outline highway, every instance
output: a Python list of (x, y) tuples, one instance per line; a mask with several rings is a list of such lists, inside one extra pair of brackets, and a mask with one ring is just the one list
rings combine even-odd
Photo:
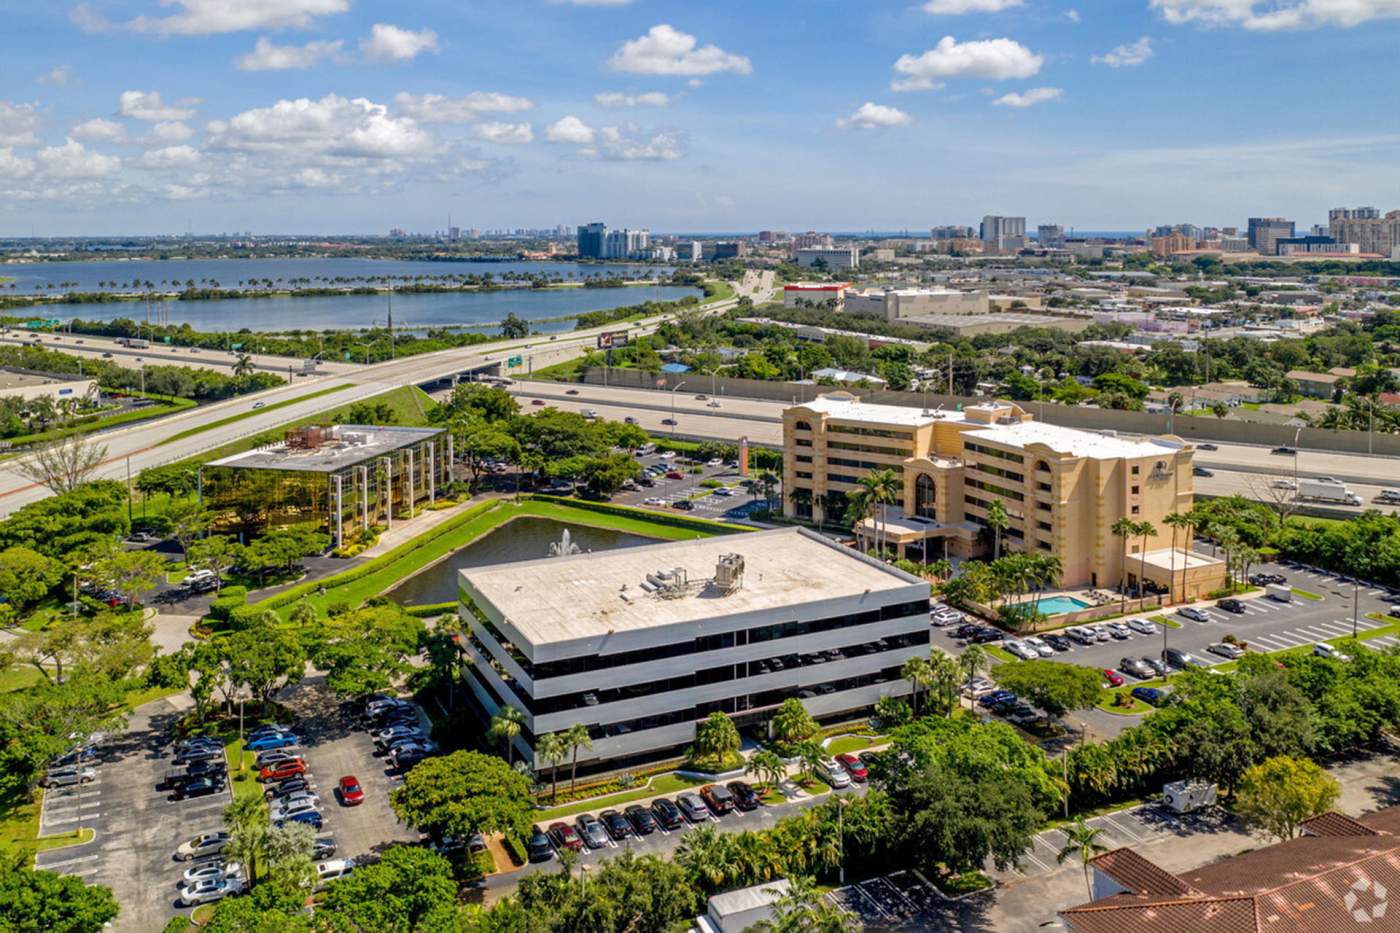
[[(142, 364), (177, 365), (189, 368), (232, 369), (240, 356), (236, 352), (152, 344), (148, 348), (134, 349), (120, 345), (112, 338), (81, 335), (46, 333), (37, 334), (11, 330), (0, 335), (0, 344), (35, 346), (63, 352), (82, 358), (109, 358), (111, 362), (131, 368), (139, 368)], [(302, 359), (264, 354), (249, 354), (254, 369), (286, 375), (291, 371), (300, 372), (303, 366)], [(360, 368), (357, 364), (335, 361), (319, 363), (318, 374), (345, 374)]]
[[(698, 375), (684, 382), (678, 392), (541, 382), (517, 382), (511, 389), (528, 412), (535, 401), (572, 411), (594, 410), (609, 419), (635, 418), (640, 426), (658, 434), (673, 432), (682, 437), (734, 441), (745, 435), (752, 444), (781, 447), (781, 412), (790, 403), (709, 395), (712, 383), (710, 377)], [(1215, 451), (1198, 450), (1194, 461), (1215, 475), (1195, 477), (1195, 490), (1206, 495), (1241, 495), (1270, 502), (1271, 483), (1294, 474), (1294, 457), (1272, 454), (1269, 447), (1221, 443)], [(1382, 488), (1400, 485), (1400, 462), (1393, 458), (1304, 450), (1297, 455), (1299, 477), (1334, 476), (1348, 483), (1348, 488), (1362, 497), (1365, 507), (1328, 506), (1329, 510), (1357, 514), (1369, 507), (1384, 508), (1373, 501)], [(675, 426), (663, 423), (672, 417), (673, 405)]]
[[(635, 334), (652, 331), (664, 318), (658, 317), (636, 322), (609, 325), (547, 337), (538, 335), (436, 352), (365, 366), (352, 367), (338, 374), (298, 378), (285, 386), (99, 434), (93, 441), (106, 446), (106, 457), (92, 478), (124, 480), (146, 468), (182, 460), (271, 429), (406, 385), (423, 385), (469, 371), (506, 366), (517, 357), (520, 363), (511, 370), (521, 374), (582, 355), (595, 347), (599, 333), (626, 329)], [(17, 472), (17, 460), (0, 462), (0, 518), (50, 494)], [(765, 301), (772, 289), (772, 273), (751, 274), (735, 288), (735, 297), (708, 305), (706, 313), (720, 313), (735, 306), (741, 296)], [(303, 397), (331, 386), (349, 387), (312, 399)], [(72, 350), (65, 336), (54, 349)], [(238, 415), (246, 416), (222, 426), (216, 423)], [(269, 411), (261, 411), (284, 402), (295, 402)], [(174, 440), (168, 440), (187, 431), (197, 432)]]

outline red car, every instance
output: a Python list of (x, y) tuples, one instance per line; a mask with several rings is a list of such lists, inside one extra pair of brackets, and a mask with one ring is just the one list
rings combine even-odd
[(679, 471), (673, 471), (666, 472), (666, 478), (676, 480), (684, 479), (685, 475)]
[(299, 775), (305, 774), (307, 770), (305, 763), (299, 759), (274, 763), (262, 769), (259, 776), (261, 781), (279, 781)]
[(865, 783), (868, 779), (868, 770), (865, 764), (853, 754), (844, 753), (835, 756), (836, 760), (843, 766), (855, 783)]
[(356, 777), (349, 775), (340, 778), (338, 785), (338, 791), (341, 802), (345, 807), (361, 805), (365, 798), (364, 792)]
[(550, 840), (557, 850), (561, 851), (566, 848), (576, 852), (582, 851), (584, 846), (583, 840), (579, 836), (573, 827), (563, 822), (555, 822), (548, 827), (547, 834)]
[(1101, 673), (1112, 687), (1118, 687), (1123, 685), (1125, 681), (1124, 677), (1116, 671), (1109, 669), (1103, 669)]

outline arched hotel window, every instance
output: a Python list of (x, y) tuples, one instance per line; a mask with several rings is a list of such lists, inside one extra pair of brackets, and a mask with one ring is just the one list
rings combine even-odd
[(926, 474), (919, 474), (915, 481), (915, 516), (932, 519), (936, 517), (935, 503), (936, 497), (935, 484), (932, 478)]
[(808, 422), (799, 420), (795, 422), (794, 426), (796, 430), (811, 431), (811, 426)]
[(1038, 471), (1050, 472), (1050, 468), (1047, 462), (1043, 460), (1040, 460), (1035, 463), (1035, 470)]

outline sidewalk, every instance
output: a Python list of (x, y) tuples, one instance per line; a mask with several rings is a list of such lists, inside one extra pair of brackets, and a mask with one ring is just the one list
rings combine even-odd
[(392, 527), (382, 533), (375, 545), (366, 549), (357, 556), (356, 560), (369, 560), (387, 553), (405, 542), (437, 527), (466, 510), (485, 501), (485, 497), (473, 497), (448, 508), (437, 510), (429, 510), (421, 507), (416, 510), (414, 519), (408, 520), (395, 519)]

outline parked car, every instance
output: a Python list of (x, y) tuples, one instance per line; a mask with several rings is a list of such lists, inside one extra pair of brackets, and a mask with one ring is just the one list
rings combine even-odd
[(331, 883), (352, 874), (354, 869), (354, 861), (347, 859), (333, 859), (315, 864), (317, 877), (315, 885), (316, 890), (321, 890)]
[(223, 851), (230, 838), (228, 832), (216, 831), (201, 834), (194, 837), (179, 846), (173, 855), (176, 861), (185, 861), (217, 855)]
[(1011, 724), (1022, 727), (1028, 726), (1039, 721), (1042, 717), (1040, 713), (1032, 707), (1026, 704), (1018, 704), (1009, 711), (1007, 719)]
[(314, 829), (320, 829), (324, 824), (323, 815), (318, 811), (313, 809), (294, 813), (284, 818), (273, 821), (274, 826), (281, 827), (294, 822), (310, 825)]
[(256, 766), (260, 769), (276, 763), (300, 759), (302, 757), (294, 751), (283, 749), (275, 749), (261, 752), (257, 754), (255, 761)]
[(727, 788), (734, 797), (736, 807), (741, 811), (751, 811), (761, 805), (761, 799), (752, 786), (743, 781), (734, 781), (727, 784)]
[(311, 790), (311, 785), (304, 778), (295, 777), (271, 785), (265, 791), (265, 797), (270, 800), (278, 800)]
[(1207, 649), (1209, 652), (1228, 659), (1233, 660), (1237, 659), (1243, 656), (1245, 652), (1237, 646), (1232, 644), (1222, 642), (1210, 644)]
[(98, 774), (93, 767), (69, 766), (62, 768), (50, 770), (45, 775), (45, 786), (50, 787), (74, 786), (89, 783), (95, 780)]
[[(246, 738), (251, 739), (270, 734), (287, 733), (292, 731), (290, 726), (277, 723), (267, 723), (259, 725), (247, 733)], [(212, 578), (213, 574), (207, 571), (200, 571), (186, 579), (203, 578)], [(199, 574), (207, 574), (207, 577), (200, 577)]]
[(363, 789), (357, 778), (352, 775), (347, 775), (340, 778), (337, 789), (340, 801), (345, 807), (358, 806), (364, 802), (365, 796)]
[(220, 792), (224, 789), (225, 783), (222, 776), (210, 776), (197, 777), (177, 784), (174, 789), (174, 799), (181, 800), (209, 796)]
[(634, 804), (625, 808), (623, 815), (627, 818), (636, 834), (640, 836), (653, 834), (657, 827), (657, 822), (650, 810), (643, 806)]
[(1166, 695), (1164, 691), (1158, 688), (1142, 686), (1138, 686), (1133, 688), (1130, 693), (1133, 698), (1140, 700), (1154, 706), (1160, 705), (1164, 702)]
[(405, 737), (421, 736), (424, 734), (421, 725), (395, 725), (371, 732), (371, 737), (377, 746), (386, 746), (395, 739)]
[(286, 748), (298, 745), (300, 741), (296, 735), (288, 732), (265, 734), (245, 743), (245, 747), (251, 751), (257, 751)]
[(529, 862), (536, 863), (550, 861), (554, 856), (554, 849), (547, 835), (537, 826), (533, 826), (526, 842), (527, 857)]
[(997, 689), (977, 699), (977, 705), (990, 709), (1001, 703), (1008, 701), (1015, 702), (1017, 699), (1016, 695), (1010, 691), (1002, 689)]
[(686, 819), (694, 824), (708, 821), (710, 814), (705, 802), (699, 795), (693, 792), (688, 792), (678, 795), (676, 802)]
[(996, 684), (988, 678), (979, 676), (969, 680), (962, 685), (961, 691), (963, 695), (975, 699), (997, 690)]
[(1216, 604), (1217, 608), (1233, 614), (1244, 614), (1246, 611), (1245, 604), (1241, 600), (1234, 598), (1226, 598), (1219, 600)]
[(844, 768), (854, 782), (859, 783), (865, 783), (868, 779), (868, 771), (865, 765), (854, 755), (847, 753), (835, 755), (835, 759)]
[(198, 864), (186, 870), (182, 876), (182, 884), (191, 884), (208, 880), (222, 880), (226, 877), (235, 877), (242, 878), (242, 870), (241, 865), (235, 862), (226, 864), (220, 861), (213, 861), (205, 863)]
[(1140, 618), (1135, 618), (1127, 622), (1128, 627), (1141, 634), (1154, 635), (1157, 633), (1157, 628), (1155, 623), (1148, 619)]
[(1201, 608), (1193, 607), (1184, 607), (1177, 610), (1177, 614), (1183, 617), (1198, 622), (1207, 623), (1213, 620), (1210, 614)]
[(1056, 652), (1067, 652), (1072, 648), (1073, 644), (1072, 640), (1068, 637), (1062, 634), (1056, 633), (1052, 633), (1041, 636)]
[(613, 809), (604, 811), (599, 814), (599, 819), (615, 841), (621, 841), (633, 835), (631, 824), (619, 811)]
[(1312, 654), (1319, 657), (1328, 658), (1344, 662), (1350, 661), (1351, 657), (1327, 642), (1318, 642), (1313, 645)]
[(222, 752), (224, 747), (222, 742), (214, 738), (206, 737), (197, 737), (180, 742), (175, 748), (175, 757), (179, 758), (188, 754), (203, 751)]
[(853, 781), (841, 764), (833, 759), (824, 761), (818, 769), (818, 775), (834, 789), (849, 787)]
[(736, 805), (733, 794), (721, 784), (709, 784), (702, 788), (700, 793), (711, 813), (718, 815), (724, 815), (734, 810)]
[(1029, 636), (1022, 639), (1022, 643), (1034, 651), (1041, 657), (1052, 657), (1056, 651), (1043, 639), (1037, 636)]
[(1132, 630), (1122, 622), (1116, 621), (1106, 623), (1106, 627), (1113, 638), (1120, 640), (1126, 640), (1132, 636)]
[(311, 856), (313, 860), (325, 859), (334, 855), (337, 850), (337, 845), (334, 837), (328, 835), (316, 836), (313, 845), (313, 850)]
[(1097, 640), (1093, 633), (1081, 627), (1068, 629), (1065, 634), (1074, 641), (1081, 645), (1086, 646), (1094, 644)]
[(1123, 657), (1120, 661), (1119, 670), (1140, 679), (1150, 679), (1155, 675), (1155, 671), (1140, 658)]
[(653, 814), (662, 827), (668, 830), (675, 830), (683, 827), (685, 818), (676, 803), (667, 798), (661, 797), (652, 801), (651, 808)]
[(271, 820), (275, 822), (292, 818), (308, 812), (319, 812), (318, 801), (306, 793), (281, 799), (270, 806), (269, 810)]
[(556, 850), (561, 851), (567, 848), (576, 852), (582, 852), (585, 843), (573, 827), (563, 822), (555, 822), (549, 826), (547, 834)]
[(608, 834), (602, 824), (593, 816), (585, 814), (578, 817), (575, 823), (575, 828), (580, 838), (592, 849), (599, 849), (608, 846)]
[(1110, 686), (1115, 687), (1122, 686), (1125, 682), (1124, 676), (1111, 669), (1106, 668), (1101, 670), (1103, 676)]
[(1207, 663), (1189, 652), (1178, 648), (1168, 648), (1166, 652), (1166, 661), (1170, 666), (1183, 670), (1188, 667), (1208, 667)]
[(178, 902), (183, 908), (214, 902), (232, 894), (242, 893), (244, 883), (239, 879), (222, 879), (200, 881), (182, 887), (179, 893)]
[(1152, 656), (1144, 656), (1140, 660), (1150, 668), (1156, 676), (1165, 676), (1169, 671), (1169, 667), (1160, 657)]
[(1023, 660), (1033, 660), (1039, 657), (1038, 651), (1018, 640), (1008, 638), (1003, 642), (1002, 647), (1006, 651), (1016, 657)]
[(281, 762), (260, 769), (259, 778), (263, 781), (278, 781), (307, 773), (306, 763), (300, 759), (295, 759), (291, 761)]

